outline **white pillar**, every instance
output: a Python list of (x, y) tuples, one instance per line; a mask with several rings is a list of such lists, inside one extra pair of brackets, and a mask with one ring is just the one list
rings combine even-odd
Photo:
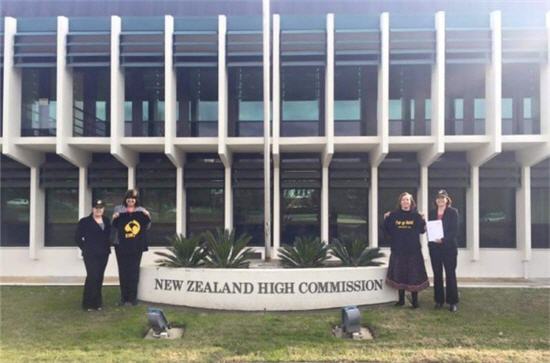
[(177, 121), (176, 117), (177, 111), (177, 78), (176, 71), (173, 65), (173, 44), (174, 22), (173, 16), (165, 15), (165, 30), (164, 35), (165, 43), (164, 56), (165, 108), (165, 152), (167, 156), (177, 168), (182, 165), (181, 153), (179, 156), (174, 143), (177, 133)]
[(218, 153), (225, 167), (230, 167), (230, 156), (227, 148), (228, 126), (228, 81), (226, 61), (226, 44), (227, 20), (224, 15), (219, 15), (218, 20)]
[(466, 208), (468, 212), (466, 216), (467, 232), (467, 248), (471, 251), (472, 261), (478, 261), (480, 258), (480, 238), (479, 227), (480, 223), (479, 216), (479, 166), (472, 165), (470, 169), (470, 186), (467, 191), (466, 199)]
[(279, 157), (279, 147), (280, 125), (280, 71), (280, 16), (276, 13), (273, 17), (273, 50), (272, 83), (272, 121), (273, 143), (273, 154), (274, 162), (276, 163)]
[(377, 132), (380, 140), (381, 154), (387, 153), (388, 148), (389, 126), (389, 13), (385, 12), (380, 15), (381, 48), (380, 61), (378, 69), (378, 81), (377, 104)]
[(128, 168), (128, 189), (135, 189), (136, 185), (136, 168), (135, 166), (131, 166), (129, 167)]
[[(420, 165), (420, 186), (417, 191), (418, 195), (418, 211), (423, 214), (427, 221), (430, 207), (429, 205), (428, 174), (428, 166)], [(426, 233), (421, 236), (421, 241), (424, 259), (429, 259), (429, 254)]]
[(327, 243), (331, 242), (329, 240), (329, 170), (328, 166), (322, 166), (322, 177), (321, 200), (321, 241)]
[(177, 175), (176, 182), (176, 233), (186, 235), (186, 191), (184, 185), (184, 167), (177, 167), (176, 170)]
[(326, 51), (327, 55), (325, 73), (325, 134), (327, 142), (326, 143), (326, 153), (330, 158), (334, 152), (334, 74), (335, 70), (334, 51), (334, 14), (327, 14), (326, 19), (326, 42), (327, 40)]
[(263, 104), (264, 142), (263, 156), (264, 154), (264, 230), (265, 258), (269, 259), (272, 257), (271, 238), (271, 179), (270, 130), (271, 115), (270, 108), (270, 45), (270, 19), (271, 15), (270, 10), (270, 0), (262, 0), (263, 16)]
[(280, 211), (280, 169), (278, 165), (275, 165), (273, 171), (273, 245), (274, 253), (273, 258), (277, 259), (278, 257), (276, 253), (280, 245), (281, 240)]
[(378, 246), (378, 223), (379, 225), (378, 216), (378, 166), (371, 166), (370, 178), (369, 195), (369, 201), (368, 199), (369, 207), (369, 246), (374, 248)]
[(45, 230), (45, 191), (40, 186), (40, 181), (39, 179), (40, 167), (30, 167), (30, 204), (29, 227), (29, 258), (37, 260), (39, 257), (39, 252), (44, 246), (45, 238), (44, 240)]
[(82, 218), (88, 215), (91, 211), (92, 195), (92, 191), (88, 184), (88, 167), (79, 167), (79, 218)]
[(88, 165), (91, 159), (91, 155), (83, 150), (70, 145), (69, 141), (73, 134), (73, 73), (72, 68), (67, 65), (67, 39), (69, 31), (69, 18), (60, 15), (57, 19), (57, 47), (56, 70), (56, 152), (67, 161), (79, 167)]
[(517, 230), (516, 235), (518, 243), (518, 248), (522, 250), (522, 260), (527, 263), (531, 258), (531, 175), (529, 166), (521, 166), (521, 186), (516, 191), (516, 222)]
[(229, 230), (233, 230), (233, 196), (231, 174), (231, 166), (226, 166), (224, 170), (225, 170), (225, 184), (224, 195), (225, 201), (224, 206), (225, 210), (224, 217), (225, 215), (224, 222), (224, 228)]

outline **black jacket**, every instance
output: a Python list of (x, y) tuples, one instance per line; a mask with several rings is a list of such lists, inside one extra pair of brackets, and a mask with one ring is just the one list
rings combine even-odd
[(133, 212), (126, 212), (120, 213), (118, 217), (113, 220), (113, 227), (116, 228), (118, 236), (118, 244), (115, 244), (115, 249), (118, 254), (138, 254), (148, 250), (147, 241), (147, 230), (152, 220), (146, 214), (141, 211), (135, 211)]
[(390, 244), (392, 253), (398, 255), (409, 255), (421, 252), (420, 235), (424, 233), (425, 231), (426, 222), (416, 210), (406, 211), (400, 209), (390, 213), (390, 214), (384, 221), (384, 229), (386, 238)]
[[(458, 213), (457, 209), (451, 207), (447, 207), (443, 215), (442, 221), (444, 236), (442, 240), (443, 244), (439, 244), (434, 242), (429, 243), (430, 246), (435, 246), (440, 245), (445, 248), (452, 249), (457, 249), (457, 241), (456, 241), (458, 230)], [(437, 210), (434, 209), (429, 212), (429, 220), (437, 220)]]
[(105, 255), (110, 253), (110, 239), (111, 225), (109, 220), (104, 216), (102, 217), (104, 225), (104, 229), (102, 230), (98, 223), (95, 222), (92, 213), (90, 215), (79, 220), (75, 236), (76, 243), (81, 250), (84, 256), (89, 255)]

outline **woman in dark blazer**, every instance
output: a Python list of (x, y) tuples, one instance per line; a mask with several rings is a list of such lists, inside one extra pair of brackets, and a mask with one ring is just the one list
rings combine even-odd
[(79, 220), (76, 233), (76, 243), (82, 251), (84, 261), (87, 274), (85, 282), (83, 295), (82, 308), (89, 311), (102, 309), (102, 287), (105, 270), (110, 252), (110, 237), (111, 225), (109, 219), (103, 216), (104, 210), (104, 204), (100, 199), (93, 203), (92, 212), (90, 215)]
[[(458, 231), (458, 211), (452, 207), (452, 200), (445, 190), (440, 190), (436, 196), (435, 205), (435, 209), (430, 211), (429, 220), (442, 220), (444, 238), (429, 242), (429, 251), (433, 271), (434, 283), (434, 292), (435, 308), (442, 308), (445, 301), (450, 305), (450, 312), (456, 312), (458, 308), (458, 293), (456, 277), (457, 257), (457, 246), (456, 239)], [(446, 285), (446, 291), (444, 290), (443, 279), (443, 268), (445, 269)]]

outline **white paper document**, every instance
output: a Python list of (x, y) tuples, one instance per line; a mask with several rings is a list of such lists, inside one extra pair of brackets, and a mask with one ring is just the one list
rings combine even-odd
[(427, 222), (427, 227), (428, 241), (435, 241), (444, 237), (443, 227), (442, 222), (441, 220), (433, 220)]

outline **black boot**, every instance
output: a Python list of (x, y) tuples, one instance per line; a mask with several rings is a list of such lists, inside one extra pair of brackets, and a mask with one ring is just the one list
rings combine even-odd
[(417, 308), (419, 307), (418, 300), (418, 292), (412, 292), (411, 295), (411, 300), (412, 308)]
[(395, 303), (395, 306), (403, 306), (405, 303), (405, 291), (403, 289), (399, 289), (401, 290), (398, 290), (399, 294), (399, 299), (397, 303)]

